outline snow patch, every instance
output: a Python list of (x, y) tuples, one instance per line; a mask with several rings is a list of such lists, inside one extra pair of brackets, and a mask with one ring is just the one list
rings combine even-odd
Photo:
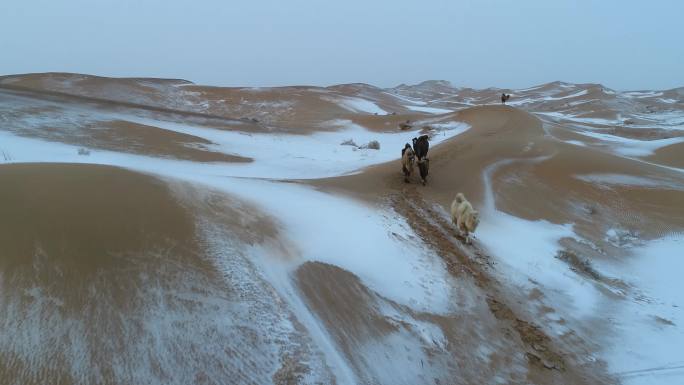
[(641, 98), (658, 97), (663, 95), (663, 93), (658, 91), (631, 91), (627, 92), (624, 92), (623, 95), (624, 95), (631, 98)]
[(366, 99), (359, 98), (355, 97), (330, 97), (326, 96), (321, 98), (323, 99), (337, 104), (341, 107), (349, 111), (356, 112), (363, 112), (371, 114), (379, 114), (384, 115), (388, 113), (373, 102)]
[(612, 265), (615, 275), (634, 286), (640, 292), (633, 298), (619, 303), (619, 307), (611, 319), (616, 333), (613, 337), (611, 347), (606, 349), (603, 353), (611, 371), (615, 373), (625, 384), (667, 384), (684, 383), (684, 295), (684, 281), (681, 276), (684, 269), (684, 235), (674, 234), (667, 237), (649, 242), (630, 250), (632, 255), (627, 264)]
[(628, 157), (644, 157), (652, 155), (657, 149), (671, 145), (684, 142), (684, 137), (675, 137), (666, 139), (648, 140), (640, 140), (622, 137), (603, 133), (584, 131), (580, 132), (581, 135), (599, 139), (604, 142), (608, 142), (613, 151), (621, 155)]
[(572, 94), (560, 97), (554, 97), (548, 96), (543, 99), (547, 101), (559, 100), (578, 97), (585, 95), (589, 92), (587, 90), (583, 90)]
[(629, 230), (618, 228), (610, 228), (606, 233), (605, 241), (614, 246), (620, 248), (628, 248), (637, 246), (642, 244), (637, 233)]
[(410, 240), (417, 238), (405, 221), (394, 213), (374, 210), (350, 199), (338, 197), (298, 185), (264, 181), (240, 179), (230, 179), (221, 182), (209, 181), (212, 185), (261, 207), (268, 213), (278, 219), (287, 239), (291, 240), (301, 261), (317, 261), (335, 265), (355, 274), (370, 288), (384, 296), (419, 311), (446, 313), (450, 310), (449, 284), (450, 277), (442, 265), (441, 260)]
[(674, 181), (651, 178), (643, 176), (639, 176), (623, 174), (594, 174), (576, 175), (574, 178), (587, 182), (606, 187), (613, 185), (624, 186), (633, 186), (649, 188), (661, 188), (684, 189), (684, 185), (681, 184)]
[(599, 125), (600, 126), (612, 126), (621, 125), (624, 123), (622, 120), (614, 119), (593, 118), (583, 117), (579, 117), (571, 114), (567, 114), (559, 112), (535, 112), (536, 114), (545, 116), (551, 118), (555, 120), (566, 120), (579, 123)]
[(586, 144), (580, 141), (576, 140), (566, 140), (565, 143), (571, 144), (577, 146), (586, 147)]
[[(389, 133), (372, 132), (347, 120), (336, 120), (323, 123), (328, 127), (336, 130), (303, 135), (264, 133), (249, 133), (237, 131), (228, 131), (124, 115), (116, 115), (115, 119), (120, 119), (204, 138), (215, 144), (206, 146), (211, 150), (253, 158), (254, 162), (246, 163), (197, 164), (188, 162), (184, 167), (220, 173), (229, 176), (288, 179), (309, 179), (351, 174), (371, 165), (397, 159), (405, 143), (419, 134), (419, 130)], [(458, 135), (471, 127), (463, 122), (451, 122), (450, 125), (434, 127), (445, 132), (432, 138), (431, 143), (433, 145)], [(369, 143), (376, 140), (380, 145), (380, 149), (356, 149), (350, 146), (338, 145), (351, 138), (357, 143)]]
[(496, 209), (494, 193), (491, 184), (491, 176), (497, 168), (512, 161), (499, 161), (487, 167), (483, 175), (485, 186), (485, 203), (481, 215), (481, 222), (476, 232), (477, 236), (486, 247), (510, 273), (505, 275), (516, 285), (530, 290), (534, 287), (530, 280), (537, 282), (548, 289), (547, 293), (554, 296), (554, 300), (563, 305), (556, 306), (568, 319), (592, 316), (597, 300), (597, 293), (592, 284), (573, 272), (561, 261), (556, 256), (561, 249), (559, 241), (564, 238), (576, 238), (572, 224), (554, 224), (544, 220), (533, 221), (522, 219)]
[(421, 100), (413, 98), (411, 98), (397, 94), (390, 93), (388, 92), (384, 92), (384, 93), (393, 97), (401, 100), (405, 102), (408, 102), (414, 105), (422, 106), (427, 104), (427, 103)]
[(413, 111), (424, 112), (432, 114), (441, 114), (450, 113), (454, 111), (446, 109), (440, 108), (431, 107), (417, 106), (413, 106), (407, 105), (406, 108)]

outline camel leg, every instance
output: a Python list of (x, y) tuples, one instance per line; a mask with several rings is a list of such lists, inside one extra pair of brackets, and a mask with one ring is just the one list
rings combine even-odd
[(457, 217), (456, 225), (458, 237), (462, 235), (462, 226), (461, 228), (462, 222), (460, 217)]

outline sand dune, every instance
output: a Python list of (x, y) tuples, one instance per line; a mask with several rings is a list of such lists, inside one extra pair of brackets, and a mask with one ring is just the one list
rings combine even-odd
[[(130, 172), (106, 167), (50, 164), (15, 164), (2, 167), (3, 240), (3, 261), (14, 267), (31, 266), (32, 260), (25, 256), (45, 254), (65, 264), (63, 269), (56, 265), (55, 270), (63, 270), (63, 274), (92, 274), (100, 267), (116, 263), (113, 255), (127, 252), (134, 253), (156, 248), (165, 248), (165, 242), (177, 243), (179, 248), (192, 241), (193, 225), (190, 217), (174, 202), (163, 183), (151, 181), (147, 178)], [(106, 219), (93, 226), (92, 218)], [(73, 282), (74, 277), (67, 277), (66, 283)]]
[[(6, 331), (0, 338), (0, 380), (16, 384), (241, 383), (376, 383), (381, 384), (452, 383), (586, 384), (659, 383), (682, 376), (675, 362), (684, 343), (677, 255), (684, 227), (683, 98), (681, 90), (617, 92), (597, 84), (550, 83), (519, 90), (459, 88), (441, 80), (384, 89), (365, 84), (263, 88), (201, 86), (182, 80), (105, 78), (74, 74), (32, 74), (0, 77), (0, 323)], [(431, 135), (428, 186), (404, 183), (398, 159), (402, 145), (421, 133)], [(448, 208), (456, 192), (463, 192), (482, 215), (473, 245), (464, 245), (450, 222)], [(377, 139), (380, 150), (340, 144), (350, 139), (362, 144)], [(513, 94), (507, 106), (500, 105), (500, 92)]]
[[(483, 190), (481, 175), (484, 168), (498, 159), (518, 157), (534, 157), (540, 154), (536, 151), (528, 154), (525, 150), (532, 138), (543, 136), (543, 131), (540, 122), (532, 116), (509, 107), (487, 106), (463, 110), (452, 115), (451, 119), (468, 123), (472, 128), (444, 145), (431, 150), (430, 189), (424, 189), (423, 193), (429, 194), (432, 199), (446, 207), (451, 201), (457, 192), (461, 191), (472, 198), (474, 202), (481, 203), (483, 198)], [(395, 177), (401, 171), (396, 162), (371, 167), (365, 172), (357, 175), (315, 182), (327, 187), (335, 187), (358, 190), (368, 197), (379, 196), (378, 191), (390, 190), (395, 191), (414, 186), (404, 186), (403, 179)]]
[(655, 163), (678, 168), (680, 169), (684, 169), (684, 161), (681, 155), (684, 151), (684, 143), (677, 143), (657, 149), (654, 154), (644, 159)]
[[(448, 208), (456, 192), (463, 192), (480, 207), (484, 202), (483, 182), (482, 175), (486, 168), (497, 162), (508, 162), (495, 172), (493, 183), (497, 208), (522, 218), (533, 220), (545, 220), (555, 223), (577, 223), (580, 235), (605, 248), (603, 238), (606, 230), (616, 223), (639, 230), (646, 238), (658, 237), (684, 227), (684, 212), (679, 211), (684, 198), (680, 175), (673, 171), (590, 148), (568, 144), (547, 136), (542, 128), (542, 122), (531, 115), (510, 107), (489, 106), (467, 109), (456, 113), (453, 119), (467, 122), (473, 128), (431, 151), (430, 189), (404, 184), (402, 179), (397, 177), (401, 168), (396, 162), (372, 167), (362, 174), (312, 182), (318, 186), (342, 190), (367, 199), (382, 200), (386, 195), (408, 189), (417, 191), (423, 198)], [(587, 182), (577, 177), (590, 174), (641, 175), (651, 177), (659, 188), (624, 183), (604, 184)], [(648, 215), (633, 215), (647, 211)]]
[(94, 147), (118, 151), (171, 157), (201, 162), (250, 162), (249, 158), (242, 157), (209, 150), (205, 146), (213, 144), (206, 139), (186, 134), (166, 130), (155, 127), (124, 121), (112, 121), (99, 124), (88, 137), (96, 143), (84, 143)]
[[(273, 289), (260, 278), (240, 252), (240, 244), (273, 236), (273, 225), (255, 215), (254, 210), (215, 194), (201, 193), (178, 184), (172, 185), (153, 177), (111, 167), (62, 164), (17, 164), (0, 166), (0, 192), (2, 212), (0, 258), (2, 323), (4, 330), (14, 330), (0, 338), (0, 377), (6, 383), (38, 384), (117, 383), (223, 383), (227, 378), (240, 382), (268, 382), (277, 376), (287, 379), (301, 371), (317, 370), (309, 378), (325, 381), (328, 375), (305, 334), (289, 323), (292, 315), (269, 293)], [(210, 236), (211, 231), (230, 231), (219, 251)], [(289, 368), (288, 357), (299, 364)], [(230, 269), (224, 269), (222, 263), (230, 263)]]
[[(637, 237), (641, 240), (661, 238), (684, 228), (684, 213), (680, 212), (684, 198), (681, 176), (678, 172), (624, 158), (598, 150), (564, 143), (546, 135), (541, 121), (526, 113), (509, 107), (489, 106), (463, 110), (453, 117), (471, 124), (472, 129), (431, 150), (431, 175), (427, 189), (416, 184), (404, 185), (397, 162), (370, 168), (362, 174), (312, 182), (320, 188), (339, 191), (374, 202), (393, 202), (395, 209), (413, 216), (415, 222), (410, 222), (418, 233), (425, 232), (424, 239), (433, 239), (451, 231), (451, 226), (443, 220), (435, 225), (417, 220), (421, 216), (445, 218), (451, 201), (456, 192), (463, 191), (485, 214), (485, 223), (492, 210), (487, 210), (486, 183), (482, 176), (492, 169), (490, 184), (494, 194), (496, 209), (530, 221), (544, 221), (550, 224), (574, 223), (574, 233), (584, 241), (578, 242), (571, 238), (559, 239), (561, 245), (574, 259), (564, 259), (567, 268), (615, 290), (623, 291), (625, 283), (603, 276), (583, 261), (590, 260), (596, 263), (607, 258), (624, 258), (625, 253), (619, 237)], [(559, 349), (568, 349), (561, 355), (571, 360), (573, 350), (592, 350), (593, 333), (586, 333), (583, 340), (574, 340), (568, 345), (561, 343)], [(558, 303), (542, 301), (539, 307), (544, 312), (563, 313)], [(495, 272), (476, 269), (472, 274), (480, 280)], [(436, 245), (445, 248), (439, 253), (448, 261), (452, 261), (448, 251), (453, 245)], [(545, 287), (535, 282), (528, 290), (532, 293)], [(582, 179), (581, 175), (597, 175), (594, 179)], [(525, 319), (524, 310), (519, 310), (517, 316)], [(592, 369), (584, 367), (584, 374), (591, 373)], [(528, 320), (538, 319), (536, 315), (528, 315)], [(572, 317), (573, 313), (565, 313), (562, 317)], [(648, 176), (641, 179), (629, 176)], [(615, 226), (622, 229), (615, 233)], [(562, 318), (565, 325), (569, 318)]]

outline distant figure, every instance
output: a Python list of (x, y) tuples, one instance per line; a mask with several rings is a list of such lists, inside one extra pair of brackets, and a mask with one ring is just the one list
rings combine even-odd
[(511, 95), (509, 94), (502, 93), (501, 97), (501, 101), (503, 105), (504, 104), (509, 100)]

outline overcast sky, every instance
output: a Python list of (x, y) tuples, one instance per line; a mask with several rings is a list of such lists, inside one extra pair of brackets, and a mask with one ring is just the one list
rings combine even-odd
[(261, 86), (303, 84), (327, 85), (350, 82), (363, 82), (385, 87), (442, 78), (460, 86), (521, 88), (549, 81), (596, 82), (617, 89), (660, 89), (684, 86), (684, 39), (680, 31), (684, 14), (684, 0), (422, 0), (418, 1), (398, 0), (243, 0), (0, 0), (0, 74), (57, 71), (114, 76), (133, 76), (181, 78), (204, 84)]

